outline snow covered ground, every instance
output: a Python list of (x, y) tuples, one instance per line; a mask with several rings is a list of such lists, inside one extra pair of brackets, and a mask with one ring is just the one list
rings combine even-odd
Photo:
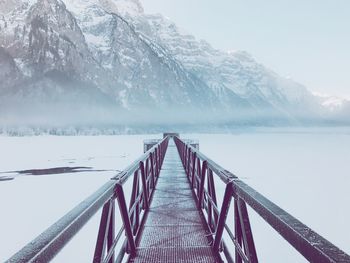
[[(187, 134), (182, 137), (199, 139), (201, 151), (224, 167), (237, 175), (243, 180), (339, 247), (350, 254), (350, 225), (350, 213), (348, 206), (350, 199), (348, 192), (350, 185), (350, 129), (321, 132), (314, 130), (298, 132), (277, 132), (273, 131), (254, 133), (239, 133), (227, 135)], [(85, 166), (104, 171), (38, 176), (21, 175), (10, 181), (0, 181), (0, 261), (2, 262), (58, 219), (110, 178), (143, 153), (142, 140), (150, 138), (160, 138), (162, 135), (129, 135), (131, 136), (61, 137), (50, 136), (28, 137), (8, 137), (0, 136), (0, 172), (42, 168)], [(298, 254), (263, 221), (251, 212), (251, 221), (258, 254), (261, 262), (282, 262), (278, 256), (283, 256), (283, 262), (306, 262)], [(60, 254), (54, 262), (91, 262), (99, 217), (98, 213)], [(0, 174), (2, 176), (14, 174)]]

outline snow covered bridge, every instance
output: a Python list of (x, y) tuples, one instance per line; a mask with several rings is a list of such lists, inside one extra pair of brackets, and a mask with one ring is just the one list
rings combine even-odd
[[(162, 140), (152, 142), (153, 146), (145, 148), (146, 152), (137, 160), (111, 180), (8, 260), (8, 262), (47, 262), (54, 258), (57, 254), (97, 211), (102, 210), (93, 261), (109, 263), (118, 262), (259, 262), (248, 215), (247, 204), (254, 210), (286, 240), (310, 262), (350, 262), (350, 256), (329, 242), (246, 184), (201, 153), (193, 142), (180, 139), (178, 134), (166, 134)], [(130, 177), (133, 181), (131, 191), (125, 191), (124, 185)], [(218, 183), (225, 185), (223, 193), (219, 193)], [(116, 222), (122, 222), (120, 229), (116, 229)], [(84, 253), (84, 247), (75, 253)], [(232, 213), (228, 213), (232, 202)]]

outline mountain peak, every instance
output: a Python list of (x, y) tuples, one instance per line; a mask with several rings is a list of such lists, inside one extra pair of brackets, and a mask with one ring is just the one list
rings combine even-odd
[(6, 14), (12, 11), (13, 10), (23, 2), (20, 0), (0, 0), (0, 14)]
[(12, 12), (13, 11), (18, 8), (24, 6), (24, 7), (28, 7), (34, 4), (37, 0), (0, 0), (0, 15), (5, 15)]
[(103, 7), (107, 12), (118, 13), (124, 15), (128, 14), (132, 16), (133, 16), (145, 13), (144, 12), (143, 6), (139, 0), (101, 0), (99, 1)]
[[(140, 15), (144, 13), (143, 7), (139, 0), (63, 0), (68, 10), (72, 12), (77, 16), (84, 16), (88, 9), (101, 8), (106, 12), (110, 13), (114, 13), (118, 14), (122, 16), (129, 16), (134, 17)], [(14, 1), (16, 0), (11, 0)]]

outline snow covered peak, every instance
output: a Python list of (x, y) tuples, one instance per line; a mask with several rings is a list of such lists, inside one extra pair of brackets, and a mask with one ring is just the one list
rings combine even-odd
[(340, 110), (345, 104), (349, 103), (350, 100), (348, 100), (345, 98), (341, 98), (336, 96), (332, 96), (330, 95), (317, 92), (313, 92), (313, 95), (317, 97), (318, 97), (321, 102), (321, 105), (325, 108), (333, 112), (336, 111)]
[(29, 7), (38, 1), (36, 0), (0, 0), (0, 14), (4, 15), (8, 14), (12, 12), (16, 9), (20, 7)]
[(328, 97), (322, 104), (322, 105), (328, 108), (332, 111), (333, 111), (342, 107), (345, 101), (346, 100), (336, 97)]
[(22, 2), (19, 0), (0, 0), (0, 14), (8, 14), (6, 13), (11, 12), (19, 4)]
[(123, 15), (129, 14), (130, 16), (134, 16), (145, 13), (142, 5), (139, 0), (99, 0), (100, 3), (107, 12), (116, 13)]
[(85, 13), (89, 8), (94, 7), (101, 8), (105, 11), (109, 13), (114, 13), (122, 15), (122, 16), (129, 15), (133, 17), (144, 13), (143, 7), (139, 1), (140, 0), (63, 0), (65, 3), (68, 9), (76, 15), (81, 15)]
[(247, 51), (241, 50), (228, 50), (230, 51), (226, 51), (227, 55), (232, 58), (238, 59), (242, 61), (249, 61), (255, 64), (256, 63), (257, 63), (253, 56), (249, 53)]

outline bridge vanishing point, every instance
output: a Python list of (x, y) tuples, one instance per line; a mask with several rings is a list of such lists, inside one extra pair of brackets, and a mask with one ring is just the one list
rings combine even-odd
[[(327, 262), (350, 262), (350, 256), (319, 235), (246, 184), (201, 153), (191, 141), (181, 140), (178, 134), (165, 134), (163, 139), (145, 147), (145, 152), (141, 157), (64, 216), (35, 239), (5, 262), (47, 262), (54, 258), (58, 253), (78, 232), (96, 212), (102, 209), (93, 260), (94, 263), (132, 262), (217, 262), (256, 263), (258, 260), (247, 208), (247, 204), (271, 226), (308, 261), (320, 263)], [(129, 178), (133, 179), (129, 206), (126, 200), (124, 185)], [(226, 185), (221, 204), (218, 201), (216, 184), (219, 180)], [(228, 220), (230, 207), (233, 200), (233, 217)], [(121, 229), (115, 230), (118, 218), (122, 223)], [(280, 263), (284, 259), (275, 259)]]

